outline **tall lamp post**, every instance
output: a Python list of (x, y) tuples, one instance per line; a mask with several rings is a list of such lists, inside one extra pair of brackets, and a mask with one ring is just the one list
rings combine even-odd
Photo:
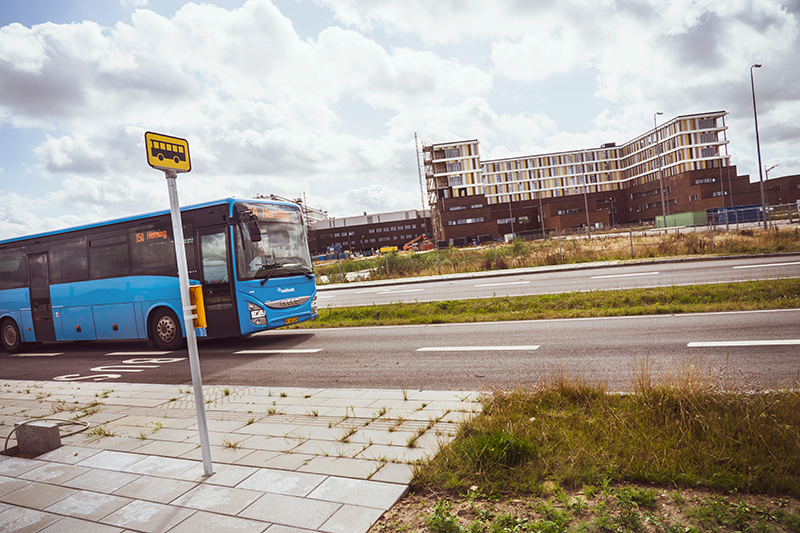
[(768, 190), (766, 187), (768, 186), (769, 172), (778, 166), (779, 166), (779, 164), (775, 164), (775, 165), (765, 169), (765, 197), (767, 208), (767, 210), (769, 205)]
[(656, 112), (653, 117), (654, 125), (654, 134), (655, 142), (654, 153), (657, 159), (658, 170), (661, 195), (662, 213), (665, 229), (667, 225), (666, 212), (666, 204), (664, 191), (663, 178), (661, 170), (661, 165), (660, 158), (658, 154), (658, 145), (659, 147), (658, 138), (656, 117), (659, 115), (663, 115), (663, 112)]
[(762, 64), (753, 64), (750, 68), (751, 87), (752, 93), (754, 112), (754, 116), (758, 161), (760, 185), (761, 198), (763, 221), (764, 229), (767, 230), (767, 218), (765, 209), (766, 207), (763, 174), (763, 169), (761, 157), (759, 134), (758, 128), (757, 115), (756, 99), (754, 87), (753, 68), (761, 68)]

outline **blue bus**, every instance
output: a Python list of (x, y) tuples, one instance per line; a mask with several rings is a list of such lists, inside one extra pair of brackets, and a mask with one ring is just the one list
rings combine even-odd
[[(170, 211), (164, 211), (0, 241), (0, 335), (4, 349), (13, 353), (42, 342), (67, 341), (141, 339), (162, 350), (178, 350), (186, 339)], [(181, 208), (181, 214), (190, 284), (202, 286), (207, 326), (200, 336), (225, 337), (246, 335), (313, 319), (317, 317), (316, 290), (303, 216), (296, 204), (259, 200), (239, 200), (230, 198)]]

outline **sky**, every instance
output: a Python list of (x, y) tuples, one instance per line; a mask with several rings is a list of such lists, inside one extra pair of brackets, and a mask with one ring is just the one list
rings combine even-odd
[(771, 178), (800, 173), (800, 0), (239, 0), (216, 0), (204, 3), (181, 0), (0, 0), (0, 239), (169, 208), (165, 174), (147, 165), (143, 135), (148, 130), (188, 140), (193, 169), (176, 180), (182, 206), (232, 196), (245, 199), (267, 194), (306, 199), (307, 204), (336, 217), (422, 208), (415, 134), (419, 145), (478, 138), (482, 160), (595, 147), (607, 142), (623, 143), (651, 129), (655, 112), (660, 123), (680, 115), (725, 110), (729, 154), (740, 172), (758, 180), (751, 69), (755, 88), (762, 161)]

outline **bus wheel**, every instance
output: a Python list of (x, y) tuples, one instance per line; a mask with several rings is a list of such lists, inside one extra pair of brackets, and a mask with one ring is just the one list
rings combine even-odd
[(161, 308), (155, 312), (152, 321), (151, 333), (154, 342), (159, 349), (170, 351), (178, 349), (181, 345), (183, 340), (180, 324), (175, 314), (169, 308)]
[(2, 343), (4, 348), (11, 353), (16, 353), (20, 351), (22, 347), (22, 340), (19, 329), (15, 322), (11, 319), (7, 319), (2, 322), (2, 326), (0, 328), (0, 333), (2, 336)]

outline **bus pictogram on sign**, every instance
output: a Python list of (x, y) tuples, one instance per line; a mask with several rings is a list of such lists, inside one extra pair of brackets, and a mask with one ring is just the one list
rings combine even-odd
[(188, 143), (185, 139), (177, 138), (151, 132), (145, 132), (145, 141), (148, 163), (151, 167), (163, 170), (174, 170), (178, 172), (189, 172), (191, 168)]

